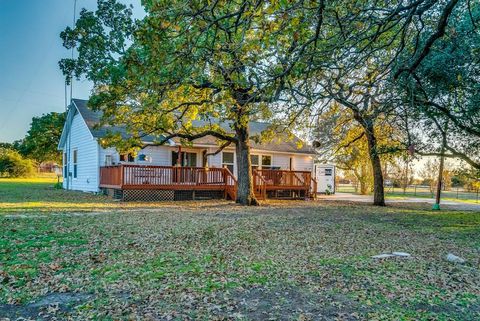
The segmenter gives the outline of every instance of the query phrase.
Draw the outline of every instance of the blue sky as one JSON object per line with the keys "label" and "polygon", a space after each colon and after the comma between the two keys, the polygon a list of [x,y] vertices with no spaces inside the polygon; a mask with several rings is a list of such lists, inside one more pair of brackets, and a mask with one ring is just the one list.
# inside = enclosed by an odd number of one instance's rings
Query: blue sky
{"label": "blue sky", "polygon": [[[27,131],[32,117],[53,111],[61,111],[65,110],[64,97],[64,78],[58,67],[58,60],[71,54],[62,45],[59,34],[68,25],[72,26],[74,0],[0,0],[0,142],[11,142],[17,139],[23,138]],[[79,98],[88,98],[91,86],[90,82],[84,81],[75,81],[73,89],[73,96]],[[93,10],[96,6],[96,0],[77,0],[77,12],[83,7]],[[139,4],[140,0],[126,1],[133,3],[138,15],[142,12]]]}

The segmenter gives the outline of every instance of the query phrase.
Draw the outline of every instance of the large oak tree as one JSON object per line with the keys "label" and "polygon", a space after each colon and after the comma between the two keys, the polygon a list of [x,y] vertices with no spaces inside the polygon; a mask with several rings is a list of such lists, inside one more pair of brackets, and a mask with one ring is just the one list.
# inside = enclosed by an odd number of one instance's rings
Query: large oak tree
{"label": "large oak tree", "polygon": [[[82,10],[74,29],[68,28],[61,35],[67,48],[78,48],[78,59],[62,59],[60,65],[68,80],[73,75],[79,77],[83,75],[94,82],[94,92],[89,103],[91,108],[104,111],[104,123],[125,126],[133,137],[127,141],[129,145],[141,146],[142,135],[158,135],[157,145],[175,137],[190,141],[208,135],[216,137],[222,149],[229,144],[235,144],[238,169],[238,203],[250,205],[257,203],[253,190],[250,157],[250,143],[249,120],[270,117],[270,105],[280,100],[287,100],[290,80],[300,77],[303,65],[298,63],[304,49],[314,41],[322,25],[322,6],[303,2],[237,0],[233,1],[143,1],[146,17],[134,22],[131,9],[111,0],[99,0],[96,12]],[[106,142],[125,147],[126,142],[113,136]],[[313,17],[305,18],[311,12],[303,10],[306,5],[317,7]],[[306,25],[313,20],[313,26]]]}
{"label": "large oak tree", "polygon": [[[414,73],[425,58],[429,56],[430,50],[445,34],[452,14],[457,10],[467,10],[469,2],[456,0],[442,1],[421,0],[380,2],[368,0],[364,1],[335,1],[326,4],[324,14],[329,20],[324,23],[329,26],[328,33],[320,33],[318,41],[322,46],[309,46],[304,52],[307,79],[299,85],[298,91],[312,100],[322,101],[322,105],[328,105],[332,99],[351,111],[351,116],[363,129],[361,134],[367,137],[370,161],[374,175],[374,205],[384,205],[383,177],[381,169],[380,152],[374,129],[380,119],[391,119],[391,126],[403,126],[401,118],[405,110],[403,103],[395,89],[397,81],[406,75]],[[326,49],[329,53],[327,61],[324,60]],[[403,149],[409,149],[407,144]]]}

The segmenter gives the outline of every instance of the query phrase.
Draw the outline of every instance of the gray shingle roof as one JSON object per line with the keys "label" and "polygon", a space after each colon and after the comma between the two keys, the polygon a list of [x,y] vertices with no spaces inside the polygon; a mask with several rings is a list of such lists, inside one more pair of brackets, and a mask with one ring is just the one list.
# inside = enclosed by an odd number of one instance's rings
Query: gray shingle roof
{"label": "gray shingle roof", "polygon": [[[101,138],[105,136],[108,131],[119,132],[123,137],[127,138],[128,134],[124,128],[120,127],[104,126],[101,127],[95,126],[101,122],[102,113],[99,111],[94,111],[87,107],[88,100],[73,99],[73,102],[84,119],[93,136],[96,138]],[[279,135],[270,142],[265,142],[260,144],[253,141],[251,143],[252,148],[261,150],[293,153],[314,154],[313,150],[305,144],[300,148],[297,147],[301,141],[297,136],[292,139],[287,139],[286,135],[279,133]],[[263,122],[252,121],[249,123],[251,136],[258,135],[263,131],[267,130],[271,124]],[[217,144],[216,138],[209,136],[208,136],[197,139],[192,143],[202,145],[209,145],[216,146]],[[147,136],[142,139],[145,143],[151,143],[159,139],[159,137]],[[219,125],[227,130],[231,131],[228,121]],[[200,126],[206,125],[206,122],[202,121],[196,121],[192,124]],[[179,140],[174,139],[177,143]]]}
{"label": "gray shingle roof", "polygon": [[[73,102],[82,116],[93,137],[97,138],[101,138],[106,136],[108,132],[119,133],[121,134],[123,138],[127,138],[130,136],[124,127],[116,126],[104,125],[99,127],[95,125],[100,124],[102,116],[102,111],[95,111],[91,110],[88,106],[88,101],[80,99],[72,99]],[[147,136],[143,138],[145,142],[152,142],[159,139],[160,137],[151,136]]]}

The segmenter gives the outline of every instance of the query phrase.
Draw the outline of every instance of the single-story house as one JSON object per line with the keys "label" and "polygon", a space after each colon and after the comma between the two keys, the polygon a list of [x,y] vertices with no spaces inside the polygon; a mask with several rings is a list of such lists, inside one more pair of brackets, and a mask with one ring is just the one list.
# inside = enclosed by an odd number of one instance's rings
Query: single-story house
{"label": "single-story house", "polygon": [[[171,140],[165,145],[153,145],[153,138],[145,137],[144,142],[146,147],[138,152],[135,156],[121,154],[114,148],[103,148],[98,141],[107,134],[107,128],[95,126],[100,122],[102,113],[88,108],[86,100],[73,99],[69,107],[67,117],[58,147],[63,153],[63,187],[67,189],[91,192],[109,191],[113,195],[126,199],[135,199],[134,195],[145,195],[144,191],[150,191],[146,199],[170,199],[197,198],[211,196],[216,193],[231,198],[235,198],[237,169],[234,145],[215,154],[218,148],[216,138],[207,136],[196,140],[190,145],[182,146],[179,140]],[[251,156],[256,192],[260,197],[288,195],[306,197],[314,190],[315,181],[312,176],[314,154],[308,146],[299,144],[299,139],[278,139],[268,143],[259,144],[251,141]],[[270,124],[252,121],[249,126],[252,135],[258,134],[267,128]],[[122,129],[109,127],[113,131]]]}

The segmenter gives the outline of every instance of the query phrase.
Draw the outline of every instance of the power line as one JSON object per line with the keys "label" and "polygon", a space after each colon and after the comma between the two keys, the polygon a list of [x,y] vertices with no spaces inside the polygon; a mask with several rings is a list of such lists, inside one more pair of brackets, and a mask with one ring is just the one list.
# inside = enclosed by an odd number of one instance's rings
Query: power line
{"label": "power line", "polygon": [[[75,27],[76,21],[76,12],[77,0],[74,0],[73,16],[73,20],[72,29],[76,28]],[[70,77],[70,100],[72,100],[73,96],[73,74],[71,74]],[[73,46],[72,45],[71,54],[71,58],[73,61],[74,57],[74,51],[75,47]]]}

